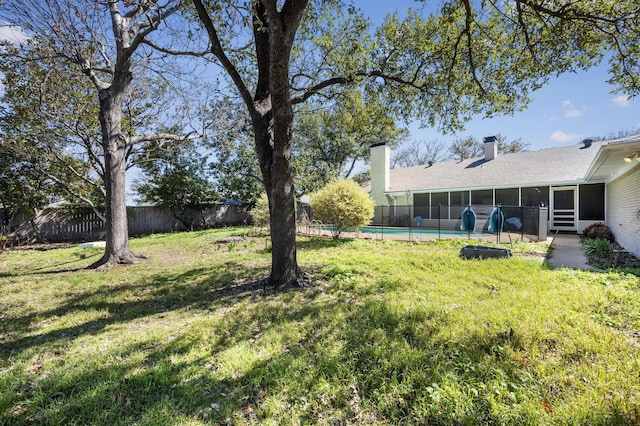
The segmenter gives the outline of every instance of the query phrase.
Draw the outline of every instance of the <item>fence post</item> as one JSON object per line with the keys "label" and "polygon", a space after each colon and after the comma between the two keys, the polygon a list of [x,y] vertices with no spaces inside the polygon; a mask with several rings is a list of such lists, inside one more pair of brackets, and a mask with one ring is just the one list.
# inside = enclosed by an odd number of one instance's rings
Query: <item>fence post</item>
{"label": "fence post", "polygon": [[504,224],[504,220],[500,220],[502,216],[501,207],[499,204],[496,206],[497,210],[497,217],[498,225],[496,230],[497,244],[500,244],[500,236],[502,228]]}
{"label": "fence post", "polygon": [[438,214],[438,240],[441,240],[441,226],[442,206],[440,202],[438,205],[439,209]]}

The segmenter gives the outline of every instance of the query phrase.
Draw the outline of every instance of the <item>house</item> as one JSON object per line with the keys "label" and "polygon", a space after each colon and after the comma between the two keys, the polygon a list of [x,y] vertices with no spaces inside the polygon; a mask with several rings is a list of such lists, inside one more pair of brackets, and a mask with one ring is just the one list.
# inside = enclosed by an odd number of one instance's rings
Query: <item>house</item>
{"label": "house", "polygon": [[[445,162],[398,169],[390,169],[390,148],[385,142],[371,145],[371,195],[378,206],[389,206],[389,211],[407,206],[404,216],[410,218],[418,216],[425,220],[451,221],[452,227],[459,222],[461,211],[469,204],[486,216],[495,206],[514,207],[542,207],[542,218],[549,231],[579,232],[592,223],[604,222],[611,228],[620,244],[635,255],[640,257],[640,135],[625,139],[604,141],[585,140],[576,145],[499,155],[494,137],[484,138],[484,157],[457,161]],[[394,215],[376,217],[373,223],[387,224]]]}

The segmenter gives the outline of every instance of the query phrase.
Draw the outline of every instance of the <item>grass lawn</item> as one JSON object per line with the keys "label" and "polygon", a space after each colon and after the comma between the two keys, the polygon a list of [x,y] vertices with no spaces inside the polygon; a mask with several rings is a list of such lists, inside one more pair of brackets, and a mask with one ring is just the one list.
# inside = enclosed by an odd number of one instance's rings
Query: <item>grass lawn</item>
{"label": "grass lawn", "polygon": [[458,254],[463,241],[408,244],[388,241],[300,239],[299,264],[312,275],[312,286],[264,296],[260,282],[269,272],[270,255],[265,237],[252,237],[238,244],[215,244],[218,238],[250,232],[245,227],[225,230],[149,236],[131,241],[133,250],[150,258],[136,265],[100,271],[80,270],[101,256],[101,249],[59,249],[47,251],[15,251],[0,253],[0,424],[198,425],[203,424],[590,424],[631,424],[640,422],[640,278],[632,273],[550,270],[533,253],[547,248],[516,243],[511,249],[516,255],[509,259],[463,260]]}

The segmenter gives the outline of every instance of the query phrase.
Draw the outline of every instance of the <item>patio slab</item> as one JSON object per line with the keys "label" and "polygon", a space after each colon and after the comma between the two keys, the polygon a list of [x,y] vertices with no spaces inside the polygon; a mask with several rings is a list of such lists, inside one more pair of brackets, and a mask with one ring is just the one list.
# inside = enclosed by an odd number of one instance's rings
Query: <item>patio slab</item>
{"label": "patio slab", "polygon": [[583,251],[577,234],[556,234],[552,241],[554,248],[550,256],[548,256],[546,260],[547,264],[553,268],[560,268],[564,267],[573,269],[586,270],[591,270],[592,268],[588,263],[586,254]]}

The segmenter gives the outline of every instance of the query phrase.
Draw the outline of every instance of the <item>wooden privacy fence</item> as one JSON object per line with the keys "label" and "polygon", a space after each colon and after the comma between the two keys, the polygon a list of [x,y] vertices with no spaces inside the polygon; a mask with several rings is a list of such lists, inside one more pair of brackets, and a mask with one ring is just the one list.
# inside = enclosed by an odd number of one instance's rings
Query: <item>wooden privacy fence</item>
{"label": "wooden privacy fence", "polygon": [[[105,229],[103,221],[90,209],[68,213],[59,208],[46,208],[38,213],[34,221],[41,239],[51,242],[84,241],[105,239]],[[171,209],[159,206],[127,207],[128,227],[130,236],[188,230],[186,226]],[[199,209],[187,209],[192,224],[191,229],[200,229],[248,224],[251,219],[245,207],[222,205],[218,205]]]}

